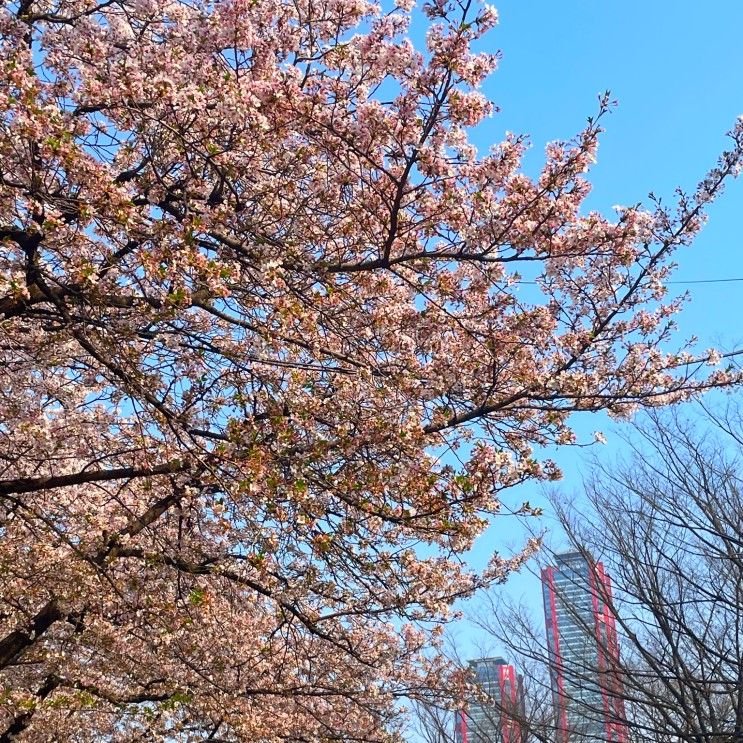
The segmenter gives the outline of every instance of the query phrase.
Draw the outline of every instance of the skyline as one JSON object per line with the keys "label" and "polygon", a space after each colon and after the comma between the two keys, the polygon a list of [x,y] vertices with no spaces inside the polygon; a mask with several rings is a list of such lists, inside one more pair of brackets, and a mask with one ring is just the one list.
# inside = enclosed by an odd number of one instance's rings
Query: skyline
{"label": "skyline", "polygon": [[552,694],[551,713],[553,721],[549,723],[529,704],[523,680],[529,666],[521,666],[527,659],[517,655],[481,657],[466,661],[476,683],[489,700],[468,699],[467,706],[454,714],[454,743],[523,743],[546,723],[552,724],[556,743],[626,743],[628,739],[623,684],[618,668],[620,651],[612,598],[612,582],[601,561],[595,562],[583,552],[572,551],[555,554],[551,565],[542,569],[541,576],[547,654],[541,661],[548,669]]}

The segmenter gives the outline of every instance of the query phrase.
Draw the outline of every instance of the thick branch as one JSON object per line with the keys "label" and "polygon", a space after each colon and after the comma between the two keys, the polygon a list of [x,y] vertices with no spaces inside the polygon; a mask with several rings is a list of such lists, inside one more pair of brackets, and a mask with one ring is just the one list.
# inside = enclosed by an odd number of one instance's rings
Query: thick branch
{"label": "thick branch", "polygon": [[54,623],[64,617],[55,600],[51,600],[35,615],[29,628],[24,630],[15,630],[0,641],[0,669],[4,668],[11,664],[19,654],[29,646]]}
{"label": "thick branch", "polygon": [[22,478],[0,481],[0,496],[19,493],[24,493],[99,482],[155,476],[165,474],[172,474],[185,471],[188,466],[182,459],[176,459],[165,463],[148,468],[125,467],[105,470],[92,470],[56,476],[29,478]]}

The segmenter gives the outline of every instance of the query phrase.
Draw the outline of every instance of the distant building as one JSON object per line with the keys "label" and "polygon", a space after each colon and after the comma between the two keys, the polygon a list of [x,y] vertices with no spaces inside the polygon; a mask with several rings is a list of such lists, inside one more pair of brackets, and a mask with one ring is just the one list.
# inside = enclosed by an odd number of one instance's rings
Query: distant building
{"label": "distant building", "polygon": [[593,743],[597,742],[624,743],[628,740],[622,691],[622,682],[616,667],[619,653],[615,621],[607,603],[611,597],[611,582],[601,562],[593,565],[580,553],[573,552],[556,555],[556,564],[541,571],[552,689],[557,730],[556,743]]}
{"label": "distant building", "polygon": [[479,699],[466,700],[466,708],[456,713],[455,738],[456,743],[526,743],[522,736],[521,720],[523,715],[522,680],[516,673],[514,667],[499,657],[472,660],[469,664],[478,684],[487,700]]}

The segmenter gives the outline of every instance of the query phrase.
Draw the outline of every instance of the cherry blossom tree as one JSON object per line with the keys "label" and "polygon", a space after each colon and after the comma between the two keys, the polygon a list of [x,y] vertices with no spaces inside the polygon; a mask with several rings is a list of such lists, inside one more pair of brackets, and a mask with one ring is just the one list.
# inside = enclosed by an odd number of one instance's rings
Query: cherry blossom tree
{"label": "cherry blossom tree", "polygon": [[[408,0],[388,9],[368,0],[12,0],[0,10],[0,425],[0,740],[382,741],[397,735],[400,698],[437,684],[446,666],[430,651],[455,599],[503,577],[528,554],[494,560],[480,576],[463,567],[461,557],[500,506],[501,491],[529,478],[558,477],[554,464],[535,461],[533,447],[574,441],[568,418],[574,410],[627,413],[635,406],[663,404],[733,380],[733,374],[667,345],[678,300],[664,298],[671,254],[699,231],[704,207],[740,166],[743,130],[694,194],[680,197],[678,208],[622,208],[613,220],[582,209],[607,100],[574,141],[549,145],[543,170],[534,180],[519,170],[526,140],[512,135],[479,156],[465,133],[493,110],[477,87],[496,65],[496,56],[477,51],[478,39],[497,22],[494,9],[457,0],[428,2],[426,48],[417,50],[405,34],[415,15]],[[534,287],[520,286],[520,271],[534,278]]]}

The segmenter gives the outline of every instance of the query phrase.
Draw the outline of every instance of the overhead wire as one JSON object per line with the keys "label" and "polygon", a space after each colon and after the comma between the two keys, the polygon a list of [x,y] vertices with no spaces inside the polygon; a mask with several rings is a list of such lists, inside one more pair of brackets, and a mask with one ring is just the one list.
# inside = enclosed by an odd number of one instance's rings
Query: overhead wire
{"label": "overhead wire", "polygon": [[[697,279],[683,280],[671,280],[663,283],[669,285],[680,285],[703,284],[724,283],[743,282],[743,277],[736,277],[734,278]],[[537,285],[537,281],[520,280],[513,283],[531,285]]]}

